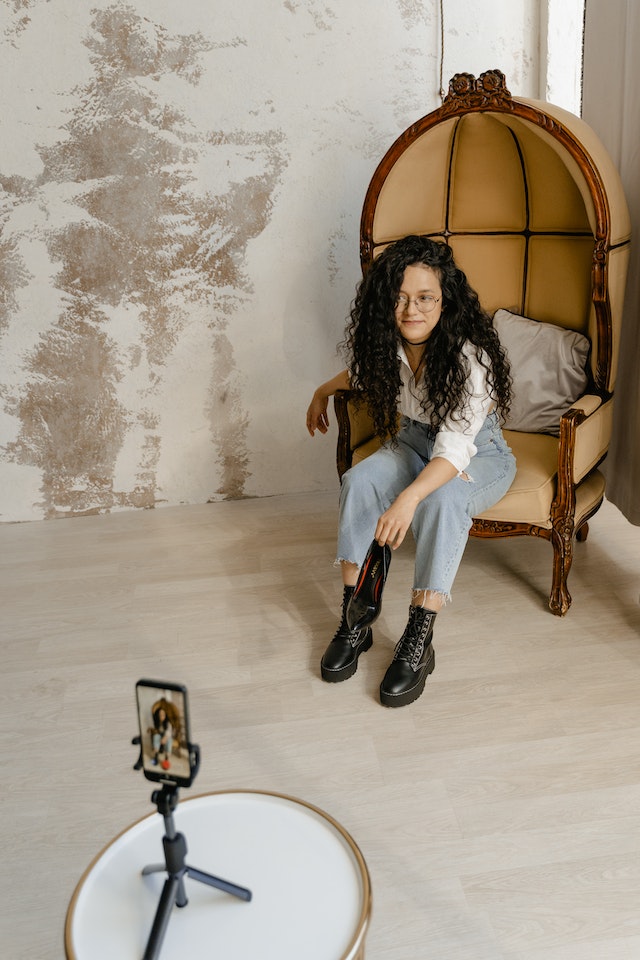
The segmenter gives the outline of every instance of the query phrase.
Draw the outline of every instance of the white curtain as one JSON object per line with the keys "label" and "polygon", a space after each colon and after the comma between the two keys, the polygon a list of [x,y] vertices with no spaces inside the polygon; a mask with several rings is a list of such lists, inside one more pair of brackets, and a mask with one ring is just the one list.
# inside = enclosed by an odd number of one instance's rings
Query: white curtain
{"label": "white curtain", "polygon": [[632,524],[640,525],[640,3],[636,0],[587,0],[585,8],[583,95],[582,118],[594,129],[608,149],[620,172],[631,214],[633,234],[621,340],[620,359],[615,389],[614,433],[610,451],[604,466],[607,482],[606,495]]}

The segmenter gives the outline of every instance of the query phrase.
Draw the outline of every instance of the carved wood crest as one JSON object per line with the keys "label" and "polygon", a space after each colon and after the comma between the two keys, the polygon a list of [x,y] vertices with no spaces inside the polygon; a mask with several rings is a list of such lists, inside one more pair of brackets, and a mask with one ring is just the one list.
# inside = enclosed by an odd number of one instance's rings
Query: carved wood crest
{"label": "carved wood crest", "polygon": [[506,106],[511,99],[511,92],[507,89],[505,75],[498,69],[484,71],[477,79],[472,73],[459,73],[454,75],[449,82],[449,89],[442,106],[442,110],[467,110],[475,108]]}

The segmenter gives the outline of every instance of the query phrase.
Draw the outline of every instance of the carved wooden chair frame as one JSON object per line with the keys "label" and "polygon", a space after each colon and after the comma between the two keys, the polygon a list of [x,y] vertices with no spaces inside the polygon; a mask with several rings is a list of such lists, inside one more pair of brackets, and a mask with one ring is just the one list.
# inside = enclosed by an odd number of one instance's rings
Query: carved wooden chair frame
{"label": "carved wooden chair frame", "polygon": [[[387,176],[402,153],[419,137],[445,120],[471,113],[507,113],[541,127],[564,148],[577,165],[586,182],[593,206],[594,218],[590,297],[597,327],[594,347],[596,351],[591,364],[593,382],[589,389],[604,404],[611,400],[613,350],[612,317],[608,288],[608,271],[611,246],[610,213],[607,192],[601,173],[587,150],[571,130],[547,110],[548,106],[540,102],[514,99],[508,91],[503,74],[494,69],[483,74],[477,79],[469,74],[457,74],[451,79],[448,94],[441,106],[409,127],[391,147],[376,169],[365,198],[362,214],[360,255],[363,272],[367,270],[375,254],[373,227],[377,200]],[[470,535],[483,538],[525,536],[539,537],[551,542],[553,549],[553,572],[549,606],[554,614],[563,616],[572,602],[566,581],[572,564],[574,539],[584,542],[588,533],[588,521],[602,503],[602,495],[593,508],[576,520],[576,489],[574,463],[577,430],[590,414],[577,406],[562,416],[560,424],[556,492],[551,507],[550,528],[529,523],[474,518]],[[335,408],[339,431],[337,454],[337,469],[340,477],[351,464],[355,444],[352,429],[353,395],[343,391],[335,396]],[[594,469],[606,454],[606,449],[601,458],[589,468]],[[435,239],[448,240],[445,232]],[[365,436],[357,438],[357,442],[369,439]]]}

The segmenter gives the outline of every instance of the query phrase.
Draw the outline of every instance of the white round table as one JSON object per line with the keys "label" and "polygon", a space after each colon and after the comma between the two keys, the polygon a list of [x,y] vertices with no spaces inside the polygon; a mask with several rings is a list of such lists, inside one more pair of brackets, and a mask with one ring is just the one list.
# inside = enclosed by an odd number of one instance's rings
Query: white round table
{"label": "white round table", "polygon": [[[275,793],[246,791],[222,791],[181,800],[174,813],[175,827],[187,841],[186,865],[251,889],[252,902],[246,902],[185,875],[186,907],[173,907],[160,952],[160,960],[209,960],[213,957],[241,960],[364,960],[364,943],[371,913],[371,888],[366,862],[352,838],[331,816],[303,801]],[[67,912],[65,931],[66,960],[139,960],[143,957],[167,872],[141,876],[144,866],[163,862],[164,820],[156,811],[125,830],[98,855],[78,883]]]}

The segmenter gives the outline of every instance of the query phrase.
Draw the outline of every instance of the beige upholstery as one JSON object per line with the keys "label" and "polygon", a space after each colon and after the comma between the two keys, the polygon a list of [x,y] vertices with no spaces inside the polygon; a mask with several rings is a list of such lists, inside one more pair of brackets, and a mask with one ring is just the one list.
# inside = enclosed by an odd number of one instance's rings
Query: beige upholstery
{"label": "beige upholstery", "polygon": [[[551,540],[554,556],[550,609],[562,616],[572,603],[566,582],[573,555],[573,540],[587,537],[587,519],[600,507],[604,493],[604,479],[597,467],[606,454],[611,432],[613,395],[630,236],[630,220],[620,180],[609,155],[592,130],[580,119],[548,103],[511,98],[500,71],[489,71],[477,79],[467,74],[455,75],[443,105],[411,126],[388,151],[375,173],[365,198],[361,227],[362,269],[390,242],[413,232],[448,243],[488,313],[503,308],[514,314],[581,332],[591,343],[588,390],[561,419],[558,436],[504,431],[517,459],[517,476],[509,493],[489,511],[474,519],[472,535],[490,537],[528,534]],[[378,448],[367,417],[346,394],[335,397],[339,424],[338,474]]]}

